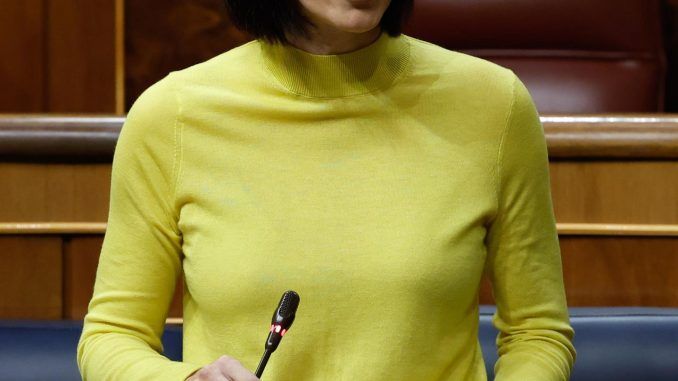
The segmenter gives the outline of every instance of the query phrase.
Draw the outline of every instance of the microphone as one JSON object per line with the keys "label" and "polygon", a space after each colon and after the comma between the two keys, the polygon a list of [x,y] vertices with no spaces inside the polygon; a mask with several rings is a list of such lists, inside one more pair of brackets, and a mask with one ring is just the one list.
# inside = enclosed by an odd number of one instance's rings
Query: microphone
{"label": "microphone", "polygon": [[298,307],[300,299],[298,294],[294,291],[289,290],[284,293],[276,309],[273,314],[270,330],[265,345],[265,350],[255,373],[258,378],[260,378],[271,354],[276,350],[284,335],[290,328],[295,318],[296,311]]}

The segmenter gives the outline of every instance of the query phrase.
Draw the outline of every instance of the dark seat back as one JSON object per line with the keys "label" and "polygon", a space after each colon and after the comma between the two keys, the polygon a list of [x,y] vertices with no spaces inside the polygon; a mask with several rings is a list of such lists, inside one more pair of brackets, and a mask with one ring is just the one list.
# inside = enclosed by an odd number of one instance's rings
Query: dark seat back
{"label": "dark seat back", "polygon": [[[577,351],[577,358],[570,381],[637,381],[642,380],[665,381],[675,381],[678,377],[678,309],[617,307],[613,308],[577,308],[570,308],[571,323],[575,331],[574,345]],[[497,358],[495,346],[496,331],[490,322],[494,307],[481,307],[480,332],[479,336],[490,381],[494,373],[492,368]]]}
{"label": "dark seat back", "polygon": [[412,18],[405,33],[453,50],[459,50],[487,59],[514,70],[526,84],[534,98],[540,113],[601,113],[624,112],[655,112],[663,110],[666,62],[662,39],[660,0],[574,0],[562,1],[540,0],[417,0]]}
{"label": "dark seat back", "polygon": [[[628,308],[571,308],[572,323],[576,331],[575,344],[578,356],[571,381],[635,381],[640,380],[675,381],[678,374],[678,309]],[[60,380],[80,380],[75,357],[76,347],[83,324],[78,321],[0,321],[0,380],[27,381]],[[490,380],[493,374],[492,367],[497,358],[494,343],[497,331],[491,325],[492,307],[481,307],[479,336]],[[166,356],[174,360],[181,360],[181,326],[167,326],[163,338]]]}

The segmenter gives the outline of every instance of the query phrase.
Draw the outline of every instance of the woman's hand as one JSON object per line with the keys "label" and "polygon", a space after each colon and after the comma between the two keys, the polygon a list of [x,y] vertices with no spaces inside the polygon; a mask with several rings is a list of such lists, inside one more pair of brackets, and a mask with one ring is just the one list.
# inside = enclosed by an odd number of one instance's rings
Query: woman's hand
{"label": "woman's hand", "polygon": [[222,356],[214,362],[202,368],[185,381],[258,381],[259,379],[255,375],[241,365],[240,361],[225,355]]}

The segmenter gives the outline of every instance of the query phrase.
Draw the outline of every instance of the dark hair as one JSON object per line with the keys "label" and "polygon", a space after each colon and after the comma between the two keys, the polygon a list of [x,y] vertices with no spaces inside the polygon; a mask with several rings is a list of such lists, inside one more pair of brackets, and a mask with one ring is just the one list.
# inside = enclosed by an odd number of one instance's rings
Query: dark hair
{"label": "dark hair", "polygon": [[[302,13],[302,7],[298,0],[225,0],[226,8],[232,21],[236,27],[256,38],[261,38],[273,43],[277,42],[285,44],[289,43],[286,37],[285,33],[308,36],[308,29],[316,26]],[[400,35],[404,24],[411,12],[414,0],[392,0],[380,22],[381,29],[393,37]]]}

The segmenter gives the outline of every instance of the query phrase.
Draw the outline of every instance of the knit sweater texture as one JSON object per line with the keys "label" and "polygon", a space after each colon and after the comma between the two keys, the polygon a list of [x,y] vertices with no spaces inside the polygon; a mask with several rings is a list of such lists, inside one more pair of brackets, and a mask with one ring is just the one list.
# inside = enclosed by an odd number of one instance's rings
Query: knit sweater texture
{"label": "knit sweater texture", "polygon": [[[78,347],[78,364],[85,380],[181,380],[227,353],[253,371],[261,357],[273,310],[284,290],[296,290],[302,297],[296,320],[266,367],[266,381],[378,381],[407,380],[426,381],[487,380],[478,338],[478,299],[482,274],[489,275],[498,309],[493,321],[498,330],[497,381],[567,381],[575,356],[564,291],[560,253],[550,193],[547,152],[542,126],[529,92],[513,72],[496,64],[404,35],[393,37],[385,33],[365,48],[337,55],[316,55],[293,47],[255,40],[192,67],[172,73],[141,94],[130,111],[121,132],[113,160],[108,221],[93,294]],[[161,339],[176,281],[183,276],[183,363],[163,358]]]}

